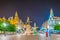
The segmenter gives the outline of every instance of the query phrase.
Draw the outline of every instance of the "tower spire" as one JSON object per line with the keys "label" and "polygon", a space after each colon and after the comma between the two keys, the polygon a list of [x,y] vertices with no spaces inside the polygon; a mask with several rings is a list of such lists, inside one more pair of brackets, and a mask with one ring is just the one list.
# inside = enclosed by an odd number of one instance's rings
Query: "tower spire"
{"label": "tower spire", "polygon": [[19,22],[18,12],[16,11],[15,13],[14,20],[16,23],[20,23]]}
{"label": "tower spire", "polygon": [[53,9],[51,7],[50,12],[50,17],[53,17],[54,16],[53,12]]}
{"label": "tower spire", "polygon": [[18,16],[17,10],[15,13],[15,16]]}
{"label": "tower spire", "polygon": [[16,10],[14,19],[18,20],[19,19],[17,11]]}
{"label": "tower spire", "polygon": [[30,24],[30,19],[31,18],[27,17],[27,23]]}
{"label": "tower spire", "polygon": [[34,27],[36,27],[36,23],[34,21]]}

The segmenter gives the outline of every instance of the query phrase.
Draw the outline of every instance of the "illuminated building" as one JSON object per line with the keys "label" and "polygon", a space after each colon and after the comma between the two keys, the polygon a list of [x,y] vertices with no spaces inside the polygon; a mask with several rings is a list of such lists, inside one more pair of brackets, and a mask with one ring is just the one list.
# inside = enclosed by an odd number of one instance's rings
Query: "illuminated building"
{"label": "illuminated building", "polygon": [[50,15],[49,19],[42,24],[42,25],[44,28],[54,30],[54,26],[55,24],[60,23],[60,17],[54,16],[52,8],[50,11]]}

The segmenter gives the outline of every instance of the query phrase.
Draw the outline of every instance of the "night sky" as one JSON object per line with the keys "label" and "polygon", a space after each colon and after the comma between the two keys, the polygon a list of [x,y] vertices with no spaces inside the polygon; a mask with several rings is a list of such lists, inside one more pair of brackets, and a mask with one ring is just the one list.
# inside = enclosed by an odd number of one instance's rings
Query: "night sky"
{"label": "night sky", "polygon": [[27,16],[29,16],[31,20],[32,22],[33,20],[32,25],[34,21],[35,22],[36,22],[39,27],[41,26],[41,24],[47,20],[48,20],[49,16],[50,8],[52,8],[54,12],[55,17],[56,16],[60,16],[60,1],[58,0],[29,0],[31,1],[24,0],[26,1],[22,0],[16,0],[10,1],[4,0],[6,1],[3,0],[1,1],[0,2],[0,15],[1,17],[5,16],[7,18],[11,16],[14,16],[16,10],[18,12],[19,16],[19,18],[23,20],[25,22],[27,18]]}

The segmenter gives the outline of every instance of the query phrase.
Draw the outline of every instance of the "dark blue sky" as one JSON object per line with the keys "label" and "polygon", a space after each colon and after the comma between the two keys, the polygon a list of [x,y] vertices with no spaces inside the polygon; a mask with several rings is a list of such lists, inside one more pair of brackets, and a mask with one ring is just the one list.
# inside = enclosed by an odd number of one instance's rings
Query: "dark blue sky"
{"label": "dark blue sky", "polygon": [[60,16],[60,1],[58,0],[39,0],[27,1],[28,0],[24,1],[25,0],[21,1],[23,0],[18,1],[20,0],[14,0],[12,1],[0,1],[0,15],[1,17],[5,16],[7,18],[14,15],[15,11],[18,11],[19,17],[24,21],[26,21],[27,16],[31,17],[30,18],[33,22],[37,22],[37,25],[40,26],[41,26],[41,24],[47,20],[48,20],[49,16],[50,8],[52,8],[54,12],[55,17],[56,16]]}

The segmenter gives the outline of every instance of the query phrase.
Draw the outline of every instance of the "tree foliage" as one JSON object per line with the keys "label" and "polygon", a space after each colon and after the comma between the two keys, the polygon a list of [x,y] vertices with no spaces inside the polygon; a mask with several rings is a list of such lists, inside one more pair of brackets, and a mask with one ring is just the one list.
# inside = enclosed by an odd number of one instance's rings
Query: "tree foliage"
{"label": "tree foliage", "polygon": [[6,20],[6,22],[5,20],[6,26],[3,25],[4,21],[0,21],[0,31],[4,31],[11,32],[15,32],[16,30],[16,26],[11,24],[10,23],[10,22]]}
{"label": "tree foliage", "polygon": [[16,30],[16,26],[14,25],[11,25],[7,26],[7,31],[10,32],[15,32]]}
{"label": "tree foliage", "polygon": [[55,26],[54,24],[54,30],[60,30],[60,24],[56,24]]}

